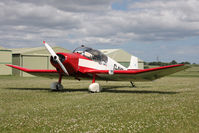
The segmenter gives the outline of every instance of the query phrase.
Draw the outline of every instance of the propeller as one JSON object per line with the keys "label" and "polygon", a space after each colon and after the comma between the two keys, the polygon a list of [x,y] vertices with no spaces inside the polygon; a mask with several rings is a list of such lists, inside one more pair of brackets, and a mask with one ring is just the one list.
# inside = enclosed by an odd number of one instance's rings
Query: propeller
{"label": "propeller", "polygon": [[60,60],[58,56],[50,46],[44,41],[42,42],[46,45],[45,46],[53,58],[53,59],[57,61],[61,68],[64,72],[65,73],[68,75],[70,74],[68,72]]}

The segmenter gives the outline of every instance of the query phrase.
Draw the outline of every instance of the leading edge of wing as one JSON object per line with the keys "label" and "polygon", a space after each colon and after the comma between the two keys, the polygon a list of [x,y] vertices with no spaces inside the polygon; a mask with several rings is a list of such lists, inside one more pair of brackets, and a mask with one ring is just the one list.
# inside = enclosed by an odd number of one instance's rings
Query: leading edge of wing
{"label": "leading edge of wing", "polygon": [[[189,66],[185,66],[184,64],[178,64],[176,65],[172,65],[159,67],[146,69],[142,69],[126,70],[114,70],[114,74],[137,74],[149,72],[160,70],[162,70],[172,68],[179,68],[175,70],[177,71],[173,71],[173,73],[183,70],[187,68],[189,68]],[[85,73],[89,73],[93,74],[91,73],[95,74],[93,73],[98,74],[108,74],[109,72],[109,70],[87,70],[83,72]]]}
{"label": "leading edge of wing", "polygon": [[29,73],[58,73],[57,70],[52,70],[38,69],[29,69],[18,66],[14,65],[6,64],[7,66],[23,71]]}

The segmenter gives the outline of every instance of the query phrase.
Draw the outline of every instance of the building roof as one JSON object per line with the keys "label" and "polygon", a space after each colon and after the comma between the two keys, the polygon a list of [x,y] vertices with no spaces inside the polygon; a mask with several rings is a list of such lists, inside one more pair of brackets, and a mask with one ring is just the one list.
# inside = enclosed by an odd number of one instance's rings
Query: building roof
{"label": "building roof", "polygon": [[3,51],[12,51],[9,49],[5,48],[1,46],[0,45],[0,50]]}
{"label": "building roof", "polygon": [[[45,47],[36,47],[34,48],[22,48],[12,49],[13,53],[13,54],[17,54],[28,55],[33,54],[34,55],[35,54],[50,55],[48,51]],[[57,47],[52,47],[55,52],[71,52],[69,50],[59,47],[55,46]]]}
{"label": "building roof", "polygon": [[[105,54],[117,61],[120,62],[130,62],[131,58],[131,56],[135,56],[121,49],[101,49],[100,51]],[[140,62],[144,62],[142,60],[138,58],[139,63]]]}
{"label": "building roof", "polygon": [[121,49],[100,49],[101,53],[102,51],[103,53],[108,55],[109,54],[113,52],[115,52]]}

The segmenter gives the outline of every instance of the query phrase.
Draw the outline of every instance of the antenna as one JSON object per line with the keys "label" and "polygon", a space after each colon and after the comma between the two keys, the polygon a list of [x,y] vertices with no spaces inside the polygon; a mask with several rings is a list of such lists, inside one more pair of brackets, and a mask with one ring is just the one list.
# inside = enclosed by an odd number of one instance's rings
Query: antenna
{"label": "antenna", "polygon": [[82,42],[81,46],[84,47],[86,47],[84,46],[88,44],[88,41],[86,40],[82,40]]}

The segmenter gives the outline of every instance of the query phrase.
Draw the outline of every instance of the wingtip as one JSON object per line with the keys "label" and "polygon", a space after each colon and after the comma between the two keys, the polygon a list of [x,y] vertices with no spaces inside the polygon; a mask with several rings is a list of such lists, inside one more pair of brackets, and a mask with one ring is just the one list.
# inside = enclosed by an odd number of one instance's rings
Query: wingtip
{"label": "wingtip", "polygon": [[7,64],[4,65],[11,67],[13,65]]}

